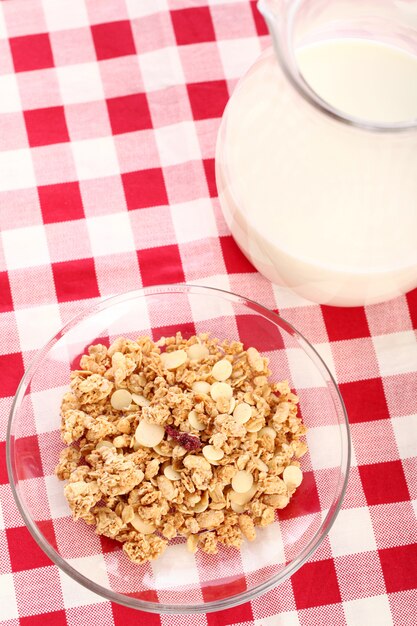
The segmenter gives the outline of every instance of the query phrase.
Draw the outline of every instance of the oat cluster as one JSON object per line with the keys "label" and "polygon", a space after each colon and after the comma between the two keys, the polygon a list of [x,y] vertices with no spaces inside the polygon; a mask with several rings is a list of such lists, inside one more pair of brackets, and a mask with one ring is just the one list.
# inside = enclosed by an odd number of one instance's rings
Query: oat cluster
{"label": "oat cluster", "polygon": [[286,507],[303,478],[298,459],[308,450],[302,438],[306,430],[297,414],[298,398],[291,391],[287,381],[269,382],[268,360],[252,347],[245,350],[241,342],[220,341],[204,333],[186,340],[178,332],[175,337],[163,338],[155,343],[145,335],[134,341],[120,337],[109,348],[100,344],[90,346],[80,361],[80,369],[71,373],[71,391],[64,395],[61,408],[61,435],[66,447],[61,453],[56,473],[59,478],[68,481],[64,489],[73,517],[95,526],[97,533],[122,542],[124,551],[133,562],[142,563],[156,558],[164,552],[170,539],[179,535],[186,538],[188,550],[216,554],[219,543],[239,548],[245,536],[250,541],[256,537],[256,527],[266,526],[274,520],[275,510]]}

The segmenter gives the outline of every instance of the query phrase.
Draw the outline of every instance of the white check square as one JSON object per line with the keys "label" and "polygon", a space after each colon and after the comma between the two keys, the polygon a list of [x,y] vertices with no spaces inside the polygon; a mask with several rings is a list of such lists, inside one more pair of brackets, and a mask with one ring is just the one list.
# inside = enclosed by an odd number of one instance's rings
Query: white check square
{"label": "white check square", "polygon": [[[339,467],[341,454],[341,441],[340,430],[337,425],[325,425],[327,426],[310,427],[306,435],[312,467],[316,470],[329,469]],[[325,441],[325,446],[322,445]]]}
{"label": "white check square", "polygon": [[258,37],[249,37],[247,38],[232,39],[226,40],[221,40],[217,42],[218,47],[225,75],[229,80],[234,79],[241,78],[261,53],[261,47]]}
{"label": "white check square", "polygon": [[387,376],[412,372],[415,371],[417,363],[417,342],[416,337],[413,331],[404,331],[393,334],[376,336],[372,338],[380,370],[382,376]]}
{"label": "white check square", "polygon": [[21,111],[22,107],[19,92],[18,83],[15,74],[8,74],[6,75],[0,76],[0,113],[8,113]]}
{"label": "white check square", "polygon": [[80,141],[75,141],[71,143],[71,147],[74,158],[77,174],[80,180],[84,180],[97,178],[119,174],[119,168],[115,146],[112,137],[104,137]]}
{"label": "white check square", "polygon": [[69,65],[56,68],[56,71],[63,102],[65,104],[70,104],[94,101],[104,99],[104,92],[98,64],[94,62],[75,65]]}
{"label": "white check square", "polygon": [[375,550],[377,548],[370,515],[368,507],[356,508],[342,509],[339,513],[333,526],[329,534],[329,538],[332,549],[332,553],[336,557]]}
{"label": "white check square", "polygon": [[59,3],[55,0],[42,0],[45,18],[47,25],[49,31],[68,30],[68,29],[85,27],[89,25],[89,20],[85,0],[59,0]]}
{"label": "white check square", "polygon": [[127,211],[118,213],[93,217],[87,219],[87,225],[93,256],[100,256],[120,253],[124,253],[135,250],[135,245],[131,225]]}
{"label": "white check square", "polygon": [[325,364],[328,368],[335,379],[336,379],[336,369],[330,343],[320,343],[313,346],[323,360]]}
{"label": "white check square", "polygon": [[347,626],[361,626],[374,624],[376,626],[393,626],[393,622],[388,597],[385,595],[376,596],[343,602],[343,605]]}
{"label": "white check square", "polygon": [[201,152],[194,123],[191,121],[187,121],[159,128],[154,131],[160,159],[161,166],[169,166],[187,162],[193,160],[201,159]]}
{"label": "white check square", "polygon": [[4,255],[7,269],[9,270],[48,264],[50,260],[47,241],[44,227],[40,225],[3,231],[1,235],[3,244]]}
{"label": "white check square", "polygon": [[20,340],[20,346],[23,351],[35,350],[40,348],[49,341],[62,326],[62,322],[58,304],[50,304],[48,305],[39,306],[29,309],[22,309],[15,312],[16,321]]}
{"label": "white check square", "polygon": [[155,589],[165,590],[174,587],[179,587],[187,585],[193,586],[199,576],[195,556],[188,551],[185,543],[171,545],[161,558],[151,563],[154,580]]}
{"label": "white check square", "polygon": [[170,10],[169,8],[167,0],[154,0],[146,2],[135,0],[125,0],[125,2],[130,19],[142,17],[152,14]]}
{"label": "white check square", "polygon": [[31,155],[31,151],[27,148],[15,150],[0,152],[0,192],[4,191],[36,187],[36,180]]}
{"label": "white check square", "polygon": [[241,547],[241,557],[244,570],[246,574],[257,571],[261,562],[264,567],[285,563],[286,559],[284,543],[280,527],[277,522],[274,522],[261,530],[263,532],[259,532],[253,542],[244,542]]}
{"label": "white check square", "polygon": [[[106,601],[105,599],[82,586],[59,569],[64,605],[67,609],[69,608],[102,603]],[[69,565],[82,574],[106,588],[109,588],[109,583],[104,556],[101,554],[91,556],[78,558],[68,560]]]}
{"label": "white check square", "polygon": [[154,91],[185,83],[185,80],[181,62],[177,48],[173,47],[167,47],[162,49],[142,54],[138,57],[144,84],[146,91]]}
{"label": "white check square", "polygon": [[417,457],[417,414],[391,418],[391,424],[394,432],[395,438],[399,453],[400,458],[403,459]]}
{"label": "white check square", "polygon": [[59,415],[62,398],[65,393],[69,391],[69,385],[65,385],[61,386],[53,387],[43,391],[32,391],[31,398],[33,408],[36,431],[39,434],[57,431],[59,427],[59,421],[57,421],[57,415]]}
{"label": "white check square", "polygon": [[0,575],[0,622],[8,620],[16,619],[19,617],[16,600],[16,594],[13,579],[13,574],[9,573],[9,574]]}
{"label": "white check square", "polygon": [[326,382],[314,363],[301,347],[299,348],[288,348],[286,352],[291,372],[292,377],[291,381],[294,388],[313,388],[324,387],[326,386]]}
{"label": "white check square", "polygon": [[52,519],[57,519],[71,516],[71,511],[64,494],[63,483],[54,475],[49,475],[44,477],[44,480],[46,491],[50,512]]}
{"label": "white check square", "polygon": [[212,237],[217,237],[218,233],[212,205],[210,199],[206,198],[200,199],[180,204],[171,205],[171,217],[174,227],[177,242],[180,244]]}
{"label": "white check square", "polygon": [[8,35],[7,32],[5,21],[2,8],[2,3],[0,3],[0,39],[6,39]]}
{"label": "white check square", "polygon": [[272,288],[273,290],[277,308],[282,309],[300,307],[314,306],[310,301],[297,294],[296,292],[284,287],[278,285],[272,284]]}
{"label": "white check square", "polygon": [[254,621],[254,626],[300,626],[300,622],[299,620],[297,611],[286,611],[280,613],[277,615],[272,615],[268,617],[258,619]]}

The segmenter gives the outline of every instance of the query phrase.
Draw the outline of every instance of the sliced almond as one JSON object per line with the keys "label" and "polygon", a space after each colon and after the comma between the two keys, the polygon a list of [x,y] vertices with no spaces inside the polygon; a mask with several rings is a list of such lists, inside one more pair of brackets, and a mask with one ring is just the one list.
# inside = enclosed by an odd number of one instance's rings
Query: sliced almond
{"label": "sliced almond", "polygon": [[168,465],[163,469],[165,477],[169,479],[171,481],[176,481],[181,479],[181,474],[174,469],[172,465]]}
{"label": "sliced almond", "polygon": [[251,473],[245,470],[239,470],[233,477],[231,483],[233,490],[238,493],[244,493],[248,492],[251,488],[253,484],[253,477]]}
{"label": "sliced almond", "polygon": [[210,388],[211,388],[210,384],[205,381],[195,381],[192,385],[192,390],[194,394],[201,394],[208,395],[210,392]]}
{"label": "sliced almond", "polygon": [[111,397],[110,402],[112,407],[116,410],[120,410],[127,409],[131,403],[132,399],[131,393],[125,389],[119,389],[114,392]]}
{"label": "sliced almond", "polygon": [[129,445],[130,441],[130,437],[129,437],[125,435],[118,435],[120,436],[116,436],[113,440],[113,444],[117,449],[121,448],[126,447]]}
{"label": "sliced almond", "polygon": [[282,478],[287,486],[298,487],[301,483],[303,479],[303,474],[299,467],[291,465],[285,468]]}
{"label": "sliced almond", "polygon": [[206,345],[201,344],[197,343],[190,346],[187,350],[187,355],[190,360],[200,361],[209,356],[209,350]]}
{"label": "sliced almond", "polygon": [[237,502],[232,501],[230,504],[231,509],[236,513],[241,514],[239,513],[244,513],[245,509],[245,506],[237,503]]}
{"label": "sliced almond", "polygon": [[114,448],[115,447],[113,443],[110,441],[106,440],[102,440],[96,444],[95,449],[97,450],[104,447],[110,448]]}
{"label": "sliced almond", "polygon": [[258,459],[256,463],[257,468],[262,472],[267,472],[269,471],[269,467],[268,466],[265,462],[260,459]]}
{"label": "sliced almond", "polygon": [[163,444],[159,444],[155,446],[153,446],[153,449],[160,455],[166,457],[171,457],[173,453],[173,449],[171,446],[167,446]]}
{"label": "sliced almond", "polygon": [[258,437],[261,437],[265,435],[271,438],[271,439],[275,439],[277,434],[275,430],[272,427],[266,426],[262,428],[261,428],[258,433]]}
{"label": "sliced almond", "polygon": [[257,490],[257,485],[255,482],[247,492],[243,493],[238,493],[232,489],[229,493],[229,497],[230,501],[238,504],[243,505],[249,502],[255,494]]}
{"label": "sliced almond", "polygon": [[200,421],[198,417],[198,413],[194,410],[193,410],[189,412],[188,416],[188,420],[191,426],[195,429],[199,431],[204,431],[205,427],[204,423]]}
{"label": "sliced almond", "polygon": [[224,457],[224,453],[223,450],[216,448],[212,445],[207,445],[203,447],[202,452],[207,461],[208,461],[213,464],[220,460]]}
{"label": "sliced almond", "polygon": [[156,527],[150,522],[142,520],[138,514],[135,514],[133,518],[130,522],[133,527],[139,532],[146,535],[151,534],[155,531]]}
{"label": "sliced almond", "polygon": [[279,499],[277,505],[276,503],[276,508],[280,509],[284,508],[288,505],[289,501],[289,497],[285,495],[279,495],[278,497]]}
{"label": "sliced almond", "polygon": [[255,419],[246,423],[246,428],[247,432],[252,433],[258,433],[263,427],[264,420],[262,419]]}
{"label": "sliced almond", "polygon": [[231,376],[232,372],[232,365],[227,359],[223,359],[214,364],[211,374],[217,381],[226,381]]}
{"label": "sliced almond", "polygon": [[146,407],[150,405],[150,401],[142,395],[133,393],[131,394],[133,402],[137,405],[141,407]]}
{"label": "sliced almond", "polygon": [[178,368],[184,364],[187,360],[187,354],[185,350],[180,349],[175,351],[169,352],[165,352],[160,355],[161,360],[166,370],[173,370]]}
{"label": "sliced almond", "polygon": [[124,523],[129,523],[133,520],[135,515],[133,507],[130,505],[125,505],[121,513],[121,517]]}
{"label": "sliced almond", "polygon": [[252,414],[252,407],[245,402],[240,402],[242,403],[237,404],[233,411],[233,415],[237,422],[243,424],[247,422],[251,418]]}
{"label": "sliced almond", "polygon": [[173,456],[174,458],[178,458],[182,457],[186,455],[188,451],[187,449],[180,445],[176,445],[173,450]]}
{"label": "sliced almond", "polygon": [[209,500],[208,497],[208,493],[206,490],[198,503],[192,508],[193,513],[200,513],[204,511],[208,508],[208,504]]}
{"label": "sliced almond", "polygon": [[229,400],[233,397],[233,388],[228,384],[224,382],[216,382],[211,385],[210,390],[210,394],[212,398],[215,402],[220,398],[225,398]]}
{"label": "sliced almond", "polygon": [[148,422],[144,420],[141,420],[135,432],[135,438],[138,443],[143,446],[148,447],[154,447],[158,445],[162,440],[164,436],[165,432],[164,428],[157,424],[153,424]]}

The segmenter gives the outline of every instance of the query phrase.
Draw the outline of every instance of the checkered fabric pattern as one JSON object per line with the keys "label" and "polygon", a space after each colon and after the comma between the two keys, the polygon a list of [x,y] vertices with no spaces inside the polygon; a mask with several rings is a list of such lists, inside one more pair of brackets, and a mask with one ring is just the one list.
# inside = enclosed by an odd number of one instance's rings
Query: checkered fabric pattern
{"label": "checkered fabric pattern", "polygon": [[[0,562],[0,623],[9,626],[120,625],[271,626],[390,626],[413,626],[417,621],[417,290],[393,301],[364,308],[344,309],[317,306],[274,286],[258,274],[237,248],[220,213],[214,178],[214,145],[222,111],[237,81],[270,40],[253,2],[226,0],[5,0],[0,3]],[[309,338],[336,376],[348,410],[353,440],[353,465],[345,501],[335,525],[312,559],[284,584],[252,602],[218,613],[189,617],[146,615],[105,601],[61,574],[31,539],[13,502],[5,465],[5,437],[7,420],[17,383],[36,352],[66,321],[104,297],[144,286],[183,281],[214,286],[246,295],[279,312]]]}

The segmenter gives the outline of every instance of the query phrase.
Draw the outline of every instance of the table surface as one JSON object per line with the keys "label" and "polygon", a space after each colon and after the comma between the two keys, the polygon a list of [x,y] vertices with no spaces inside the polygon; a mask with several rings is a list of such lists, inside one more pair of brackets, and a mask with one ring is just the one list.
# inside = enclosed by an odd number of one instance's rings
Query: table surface
{"label": "table surface", "polygon": [[[214,180],[214,147],[221,114],[237,80],[270,41],[253,2],[218,0],[6,0],[0,3],[0,592],[0,622],[9,626],[113,624],[284,626],[362,626],[415,625],[417,621],[417,290],[393,301],[364,308],[343,309],[317,306],[274,286],[257,273],[237,249],[220,212]],[[17,383],[37,350],[64,323],[102,297],[158,283],[183,281],[216,286],[249,296],[278,311],[309,338],[335,374],[348,409],[353,441],[353,462],[347,493],[336,523],[314,557],[288,581],[257,600],[226,611],[195,617],[151,616],[115,605],[85,590],[58,571],[31,539],[13,502],[5,465],[5,438],[8,415]]]}

